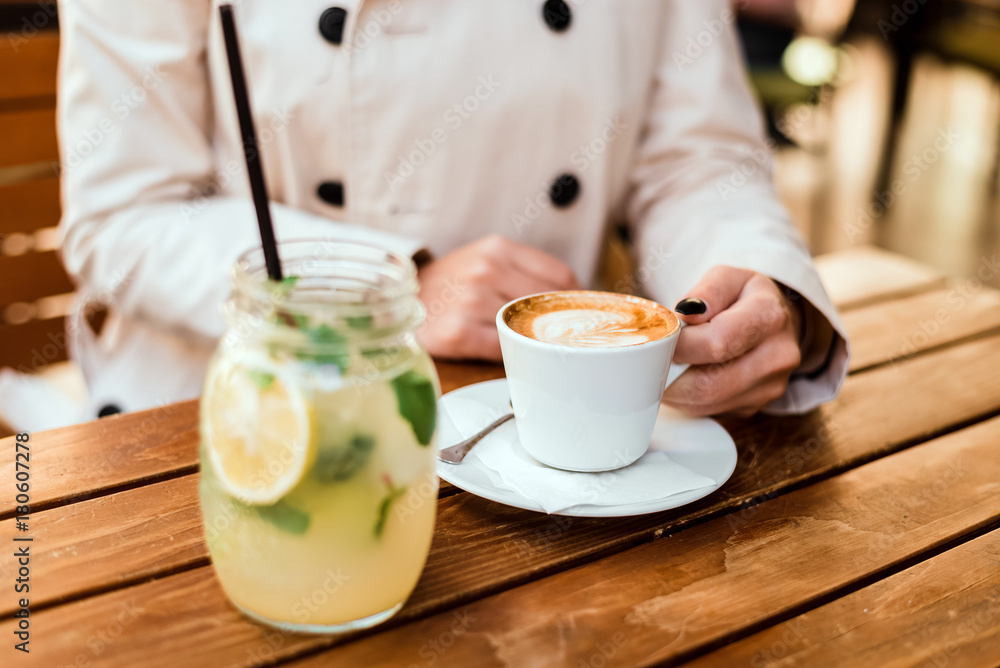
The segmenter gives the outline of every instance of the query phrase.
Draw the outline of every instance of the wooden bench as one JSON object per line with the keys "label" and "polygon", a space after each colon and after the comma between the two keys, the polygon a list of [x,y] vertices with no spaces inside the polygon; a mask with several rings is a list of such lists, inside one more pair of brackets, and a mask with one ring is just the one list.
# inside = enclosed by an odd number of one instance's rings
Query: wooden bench
{"label": "wooden bench", "polygon": [[[67,359],[64,321],[74,287],[64,270],[58,254],[58,224],[60,216],[58,156],[55,122],[56,71],[59,45],[58,33],[54,30],[26,30],[5,33],[0,42],[0,241],[0,339],[0,367],[11,367],[23,372],[52,371],[52,365]],[[40,5],[31,5],[34,10],[43,11]]]}

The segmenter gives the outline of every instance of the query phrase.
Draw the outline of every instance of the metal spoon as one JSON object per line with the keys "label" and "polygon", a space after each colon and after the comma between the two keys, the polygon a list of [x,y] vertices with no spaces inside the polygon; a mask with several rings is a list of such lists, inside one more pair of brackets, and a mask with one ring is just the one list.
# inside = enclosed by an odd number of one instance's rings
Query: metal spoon
{"label": "metal spoon", "polygon": [[438,459],[446,463],[455,464],[461,463],[474,446],[487,435],[493,431],[498,427],[514,417],[513,411],[502,416],[472,436],[462,441],[457,444],[441,450],[438,453]]}

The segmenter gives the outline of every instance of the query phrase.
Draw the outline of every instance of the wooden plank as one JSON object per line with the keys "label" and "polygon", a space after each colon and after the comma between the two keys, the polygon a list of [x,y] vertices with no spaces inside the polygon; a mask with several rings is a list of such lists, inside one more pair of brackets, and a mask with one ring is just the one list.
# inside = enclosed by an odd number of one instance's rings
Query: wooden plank
{"label": "wooden plank", "polygon": [[72,292],[76,288],[66,273],[58,253],[54,251],[40,252],[29,252],[22,255],[12,256],[0,256],[0,276],[4,276],[6,280],[0,281],[0,308],[15,302],[32,302],[40,298]]}
{"label": "wooden plank", "polygon": [[12,185],[0,185],[0,228],[0,234],[21,233],[28,233],[38,229],[58,225],[60,217],[59,178],[46,178]]}
{"label": "wooden plank", "polygon": [[[616,665],[644,666],[685,658],[823,596],[832,596],[886,568],[906,562],[975,530],[995,524],[1000,505],[996,492],[1000,466],[993,445],[1000,436],[1000,418],[914,448],[758,506],[744,525],[722,518],[579,568],[479,601],[457,612],[468,622],[468,629],[440,658],[440,666],[503,666],[513,657],[532,657],[519,665],[578,665],[602,654]],[[456,619],[449,611],[292,665],[303,668],[325,665],[406,665],[431,638],[441,637]]]}
{"label": "wooden plank", "polygon": [[503,365],[499,364],[480,362],[454,362],[442,360],[435,360],[442,388],[442,393],[446,393],[463,386],[504,377]]}
{"label": "wooden plank", "polygon": [[0,128],[3,128],[3,149],[0,153],[0,168],[39,162],[58,162],[59,156],[56,136],[55,111],[54,108],[14,111],[0,113]]}
{"label": "wooden plank", "polygon": [[851,371],[855,371],[894,360],[906,359],[922,351],[949,344],[988,332],[995,332],[1000,326],[1000,292],[989,288],[974,289],[963,280],[951,287],[858,308],[843,314],[843,320],[852,343]]}
{"label": "wooden plank", "polygon": [[37,371],[47,364],[67,360],[65,340],[65,319],[60,317],[41,320],[34,320],[18,325],[0,325],[0,367],[9,366],[24,372]]}
{"label": "wooden plank", "polygon": [[[299,668],[323,665],[410,665],[433,650],[440,665],[512,665],[561,665],[576,666],[611,643],[615,665],[645,665],[721,643],[731,632],[749,628],[824,596],[835,596],[892,564],[901,567],[923,553],[994,522],[1000,507],[995,481],[1000,473],[1000,459],[992,456],[1000,430],[998,418],[756,506],[751,516],[717,519],[603,559],[407,625],[397,626],[300,663]],[[201,568],[32,614],[32,631],[39,637],[54,639],[37,649],[47,665],[61,665],[85,649],[84,640],[97,634],[126,609],[137,611],[101,655],[102,666],[134,665],[140,655],[145,666],[172,665],[177,647],[197,646],[200,660],[212,666],[257,665],[343,640],[283,634],[254,624],[226,604],[209,568]],[[483,550],[478,553],[481,575],[509,556]],[[434,651],[427,641],[444,637],[451,632],[447,652]],[[464,619],[463,633],[456,639],[455,622]],[[11,631],[12,620],[0,625],[0,633]],[[403,620],[411,616],[409,605],[401,614]]]}
{"label": "wooden plank", "polygon": [[[71,500],[78,501],[127,485],[134,485],[183,472],[193,472],[197,466],[197,402],[189,401],[150,410],[110,416],[93,422],[37,433],[32,436],[32,507],[38,510]],[[15,506],[14,499],[2,498],[0,502],[0,518],[11,517]],[[14,476],[13,462],[2,461],[0,468],[10,481]],[[11,438],[0,441],[0,449],[14,450]]]}
{"label": "wooden plank", "polygon": [[994,666],[1000,653],[1000,531],[994,531],[872,585],[686,664],[689,668],[721,666],[857,666],[861,664],[890,668],[897,666]]}
{"label": "wooden plank", "polygon": [[[801,418],[769,418],[730,424],[742,452],[735,477],[719,492],[682,510],[649,516],[608,520],[551,517],[498,505],[467,493],[441,499],[433,549],[419,586],[398,620],[414,620],[615,552],[635,547],[721,514],[745,506],[748,502],[805,485],[982,414],[1000,410],[1000,379],[983,360],[1000,358],[1000,337],[996,337],[918,357],[894,368],[884,367],[849,378],[842,399],[814,415]],[[207,568],[197,568],[187,574],[126,589],[144,610],[160,609],[161,584],[180,608],[157,620],[155,629],[143,628],[137,637],[121,643],[122,658],[137,650],[131,643],[177,644],[188,630],[192,614],[202,622],[210,618],[215,638],[199,648],[217,665],[236,665],[267,636],[234,613],[228,614]],[[131,582],[151,576],[146,562],[127,556],[117,563],[107,560],[104,546],[92,552],[87,545],[106,545],[121,518],[111,498],[99,505],[80,503],[50,511],[45,522],[77,513],[98,515],[76,533],[71,543],[84,546],[60,568],[82,572],[65,587],[49,570],[54,562],[44,558],[33,571],[38,579],[57,583],[45,596],[74,598],[83,592],[108,589],[118,582]],[[116,548],[124,555],[158,554],[161,574],[200,565],[204,556],[182,541],[178,550],[160,545],[160,535],[194,536],[199,526],[194,483],[178,481],[163,484],[154,494],[171,497],[171,512],[161,518],[156,501],[143,502],[147,487],[121,492],[122,503],[140,510],[135,522],[156,522],[157,533],[134,532]],[[286,657],[330,641],[326,639],[303,639],[279,636]],[[760,504],[720,520],[736,531],[753,522],[763,508]],[[189,581],[198,601],[179,603],[175,598]],[[186,500],[166,491],[186,489]],[[118,653],[103,658],[116,665]],[[780,505],[788,495],[769,502]]]}
{"label": "wooden plank", "polygon": [[[49,603],[151,577],[178,565],[209,562],[198,502],[197,476],[189,475],[41,512],[34,512],[30,517],[30,534],[33,538],[31,566],[34,577],[31,589],[31,600],[36,608]],[[10,596],[0,601],[0,617],[16,610],[17,601]],[[16,520],[12,518],[0,523],[9,536],[19,535],[14,525]],[[36,486],[45,482],[36,475],[32,479]]]}
{"label": "wooden plank", "polygon": [[844,311],[866,305],[943,287],[946,281],[944,273],[909,258],[870,246],[864,246],[815,257],[816,267],[831,298],[840,310]]}
{"label": "wooden plank", "polygon": [[[112,416],[98,421],[71,426],[43,433],[45,453],[33,475],[37,481],[45,481],[45,485],[33,489],[34,503],[47,507],[82,498],[124,485],[195,469],[198,463],[197,401],[188,401],[142,412]],[[470,383],[502,376],[502,366],[490,364],[467,364],[437,361],[444,391]],[[42,362],[54,361],[56,357],[45,357],[54,350],[45,347],[34,346],[13,356],[28,372]],[[60,359],[64,359],[65,338],[63,325],[49,331],[53,338],[41,337],[33,331],[30,338],[40,341],[46,339],[54,347],[58,344]],[[12,499],[0,497],[0,519],[11,516],[15,504]],[[6,474],[10,480],[14,474],[13,463],[0,460],[0,480]],[[6,346],[5,327],[0,327],[0,351],[7,352]],[[0,447],[10,447],[10,441],[0,441]],[[33,322],[19,327],[34,327]]]}
{"label": "wooden plank", "polygon": [[0,43],[0,101],[37,97],[54,96],[56,92],[56,76],[59,48],[59,34],[54,31],[41,31],[30,37],[24,36],[19,33],[8,34]]}

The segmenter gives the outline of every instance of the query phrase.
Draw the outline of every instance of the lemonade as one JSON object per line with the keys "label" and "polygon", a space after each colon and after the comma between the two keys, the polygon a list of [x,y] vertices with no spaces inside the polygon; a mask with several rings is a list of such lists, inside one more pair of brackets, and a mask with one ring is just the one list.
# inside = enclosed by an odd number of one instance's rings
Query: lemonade
{"label": "lemonade", "polygon": [[[230,599],[249,616],[291,630],[329,632],[363,627],[382,621],[398,610],[415,587],[429,551],[435,518],[438,480],[435,471],[436,401],[440,390],[432,361],[416,343],[412,332],[422,316],[408,261],[362,246],[341,243],[327,263],[302,263],[297,274],[283,285],[259,290],[246,277],[255,274],[248,262],[237,272],[234,301],[230,309],[230,330],[216,352],[206,378],[201,406],[201,500],[208,544],[218,578]],[[361,280],[356,270],[338,279],[347,253],[353,265],[370,263],[373,274]],[[286,266],[295,270],[295,248],[281,247]]]}

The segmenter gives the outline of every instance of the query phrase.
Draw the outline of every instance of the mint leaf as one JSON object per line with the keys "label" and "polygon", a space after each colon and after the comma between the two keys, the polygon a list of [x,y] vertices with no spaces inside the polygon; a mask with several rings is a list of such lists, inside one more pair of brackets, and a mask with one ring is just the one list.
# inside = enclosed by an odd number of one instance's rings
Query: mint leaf
{"label": "mint leaf", "polygon": [[307,319],[302,316],[295,316],[299,326],[316,346],[323,349],[318,351],[314,350],[296,352],[296,357],[304,361],[312,362],[319,365],[330,364],[338,365],[342,373],[346,372],[350,359],[347,349],[346,338],[330,326],[324,323],[316,327],[309,327]]}
{"label": "mint leaf", "polygon": [[420,444],[426,446],[430,443],[434,433],[436,422],[436,401],[434,385],[429,378],[413,370],[410,370],[393,379],[391,383],[396,395],[399,413],[409,422],[417,439]]}
{"label": "mint leaf", "polygon": [[282,500],[271,506],[255,506],[256,510],[262,518],[282,530],[295,535],[300,535],[306,532],[310,523],[310,515],[305,512],[287,504]]}
{"label": "mint leaf", "polygon": [[271,292],[280,297],[287,296],[294,288],[301,277],[294,275],[286,276],[279,282],[270,281],[269,283]]}
{"label": "mint leaf", "polygon": [[324,322],[318,326],[311,328],[306,328],[308,336],[316,343],[327,345],[336,345],[346,343],[346,338],[336,330]]}
{"label": "mint leaf", "polygon": [[350,328],[358,330],[367,330],[371,328],[374,320],[372,315],[364,315],[362,316],[347,317],[346,322]]}
{"label": "mint leaf", "polygon": [[317,458],[313,470],[314,476],[322,483],[330,483],[339,482],[349,479],[366,465],[374,448],[375,440],[372,436],[364,434],[357,434],[344,446],[332,448],[321,448],[317,454]]}
{"label": "mint leaf", "polygon": [[376,521],[374,528],[374,534],[376,538],[381,538],[384,531],[388,513],[392,505],[407,489],[406,485],[397,488],[391,485],[389,491],[379,504]]}
{"label": "mint leaf", "polygon": [[265,390],[272,385],[275,379],[274,375],[264,372],[256,370],[248,370],[247,375],[254,384],[261,390]]}

